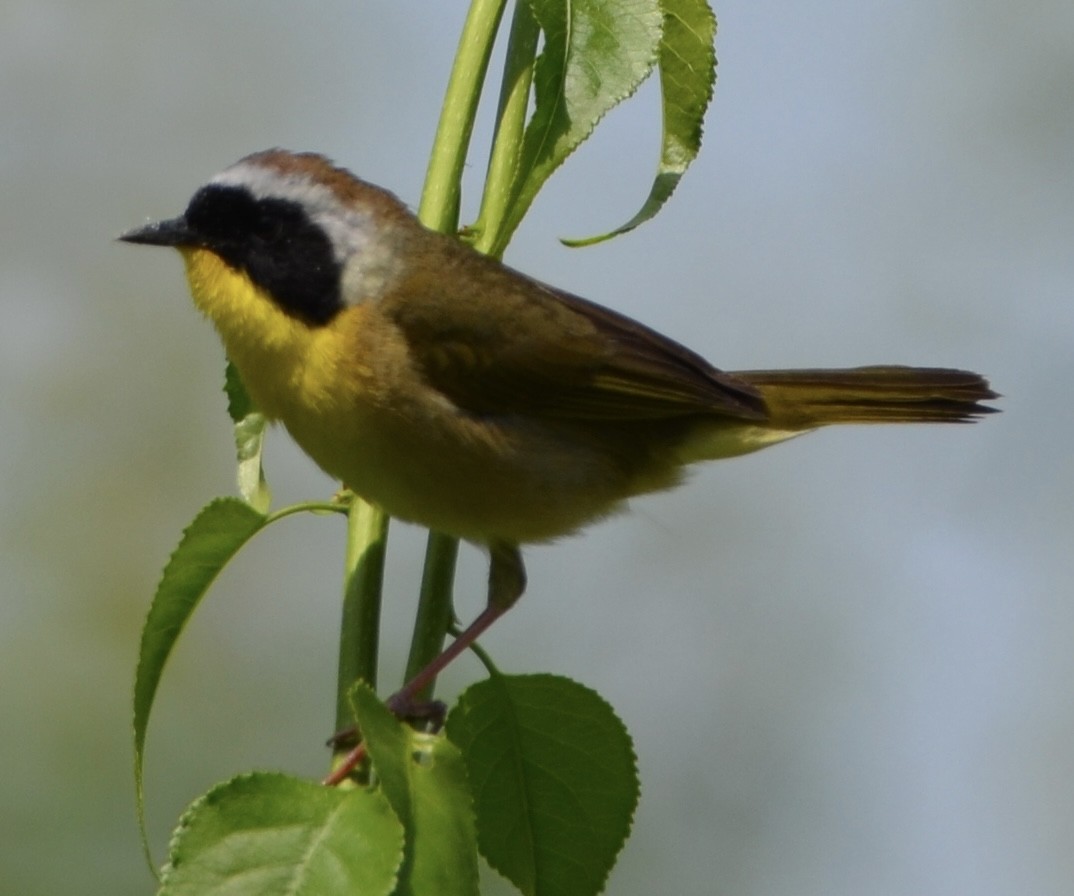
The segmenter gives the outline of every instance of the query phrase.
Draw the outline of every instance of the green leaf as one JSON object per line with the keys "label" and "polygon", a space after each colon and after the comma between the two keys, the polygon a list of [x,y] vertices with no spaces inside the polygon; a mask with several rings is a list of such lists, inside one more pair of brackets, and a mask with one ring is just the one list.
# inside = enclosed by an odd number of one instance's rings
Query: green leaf
{"label": "green leaf", "polygon": [[442,734],[434,735],[421,733],[399,722],[368,687],[360,682],[351,692],[359,728],[365,741],[376,777],[387,799],[406,829],[406,855],[400,874],[398,896],[433,894],[437,896],[478,896],[477,845],[472,805],[462,758],[457,748]]}
{"label": "green leaf", "polygon": [[169,863],[163,871],[160,896],[354,896],[387,896],[395,891],[397,874],[403,859],[403,828],[382,793],[367,789],[340,790],[279,774],[257,773],[237,777],[217,786],[195,802],[182,817],[170,847]]}
{"label": "green leaf", "polygon": [[143,775],[145,738],[151,709],[164,666],[183,628],[209,586],[223,567],[246,542],[266,524],[266,517],[243,502],[232,498],[214,500],[203,509],[185,531],[179,545],[166,566],[143,627],[135,682],[133,713],[135,760],[134,766],[139,819],[142,827],[143,844],[149,854],[145,838]]}
{"label": "green leaf", "polygon": [[706,0],[661,0],[664,13],[663,36],[660,43],[658,68],[660,73],[663,128],[662,149],[657,171],[649,195],[639,211],[628,222],[605,234],[585,239],[563,240],[565,244],[572,246],[590,245],[629,231],[655,216],[673,192],[682,176],[699,152],[702,138],[704,116],[712,97],[716,74],[716,61],[713,43],[716,30],[716,20]]}
{"label": "green leaf", "polygon": [[594,692],[570,680],[550,675],[494,676],[467,689],[447,720],[447,734],[463,753],[475,804],[480,849],[489,863],[528,896],[591,896],[600,892],[629,831],[640,790],[631,738],[609,705]]}
{"label": "green leaf", "polygon": [[227,410],[232,422],[237,423],[247,416],[255,411],[253,403],[237,370],[232,362],[228,359],[225,370],[225,382],[224,389],[228,402]]}
{"label": "green leaf", "polygon": [[264,474],[262,459],[264,440],[268,424],[267,418],[255,410],[234,424],[234,433],[238,466],[237,471],[237,484],[241,497],[256,510],[262,513],[267,513],[271,505],[271,493]]}
{"label": "green leaf", "polygon": [[261,513],[267,513],[271,505],[271,493],[264,474],[262,459],[264,439],[268,425],[267,419],[255,408],[233,363],[229,360],[226,366],[224,390],[228,400],[228,413],[233,423],[237,460],[237,484],[240,496],[249,504]]}
{"label": "green leaf", "polygon": [[633,94],[652,70],[658,56],[663,18],[659,0],[529,0],[530,7],[543,32],[544,46],[534,68],[534,112],[524,134],[518,169],[518,179],[505,223],[490,254],[499,255],[545,181],[592,132],[598,122],[610,109]]}

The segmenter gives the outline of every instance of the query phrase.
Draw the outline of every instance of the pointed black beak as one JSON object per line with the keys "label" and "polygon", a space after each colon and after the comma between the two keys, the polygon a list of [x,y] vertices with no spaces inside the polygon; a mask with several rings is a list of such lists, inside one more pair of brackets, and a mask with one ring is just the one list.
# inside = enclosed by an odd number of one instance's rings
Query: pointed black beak
{"label": "pointed black beak", "polygon": [[184,216],[153,223],[130,231],[117,238],[121,241],[138,244],[176,247],[200,245],[203,241],[189,226]]}

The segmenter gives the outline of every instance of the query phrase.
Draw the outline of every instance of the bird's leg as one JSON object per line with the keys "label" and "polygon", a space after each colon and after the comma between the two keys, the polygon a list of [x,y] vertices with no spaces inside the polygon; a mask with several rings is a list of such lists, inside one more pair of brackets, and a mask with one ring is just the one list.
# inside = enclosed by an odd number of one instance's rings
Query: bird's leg
{"label": "bird's leg", "polygon": [[[526,573],[518,545],[500,542],[489,544],[490,564],[487,605],[473,622],[455,638],[453,642],[386,701],[393,713],[401,718],[412,714],[414,697],[428,686],[442,670],[471,645],[498,619],[514,605],[525,589]],[[364,743],[359,743],[323,782],[329,785],[339,784],[365,757]],[[353,733],[348,731],[337,734],[329,743],[338,743],[341,736]]]}
{"label": "bird's leg", "polygon": [[518,600],[525,588],[526,576],[520,552],[516,544],[494,543],[489,545],[490,553],[490,566],[487,605],[479,615],[447,648],[420,671],[397,692],[388,699],[387,704],[397,716],[405,716],[414,697],[426,688],[444,668],[473,643]]}

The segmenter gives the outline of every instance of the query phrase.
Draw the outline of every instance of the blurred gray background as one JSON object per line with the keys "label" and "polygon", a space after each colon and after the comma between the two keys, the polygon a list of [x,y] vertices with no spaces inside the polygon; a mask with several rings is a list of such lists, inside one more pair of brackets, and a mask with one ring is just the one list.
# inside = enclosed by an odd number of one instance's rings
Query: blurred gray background
{"label": "blurred gray background", "polygon": [[[644,791],[634,831],[608,889],[615,894],[1066,894],[1074,890],[1074,421],[1069,406],[1074,367],[1074,6],[1065,2],[720,0],[719,85],[700,158],[658,220],[606,246],[568,251],[555,238],[599,232],[629,218],[646,193],[660,139],[654,86],[617,112],[549,184],[507,255],[523,270],[638,317],[730,369],[894,362],[964,366],[990,375],[1005,412],[975,427],[832,429],[754,456],[701,469],[684,490],[636,502],[633,513],[529,554],[529,595],[483,642],[507,671],[558,671],[599,689],[636,737]],[[0,477],[0,893],[146,894],[155,888],[141,859],[133,810],[129,705],[139,628],[162,566],[184,526],[210,497],[232,491],[231,435],[220,391],[223,360],[215,335],[191,308],[177,257],[114,243],[125,228],[180,211],[196,186],[243,154],[272,145],[320,150],[416,204],[464,2],[146,3],[6,0],[0,12]],[[321,775],[332,716],[342,526],[322,518],[289,520],[255,541],[209,595],[169,665],[150,733],[147,775],[151,835],[158,858],[181,808],[215,781],[254,766]],[[425,533],[396,525],[391,544],[383,685],[399,680]],[[331,495],[333,485],[276,433],[266,459],[278,502]],[[467,618],[480,608],[485,558],[463,549],[459,608]],[[467,209],[471,219],[489,131],[486,107],[476,136]],[[467,658],[443,682],[447,696],[481,673]]]}

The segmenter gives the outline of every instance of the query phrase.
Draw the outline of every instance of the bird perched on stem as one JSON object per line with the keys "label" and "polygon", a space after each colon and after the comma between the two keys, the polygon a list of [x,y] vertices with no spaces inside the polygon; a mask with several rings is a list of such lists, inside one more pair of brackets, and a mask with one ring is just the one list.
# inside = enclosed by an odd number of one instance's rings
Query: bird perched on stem
{"label": "bird perched on stem", "polygon": [[391,701],[398,709],[520,597],[526,581],[519,545],[557,538],[613,512],[629,497],[675,486],[692,463],[749,453],[825,425],[847,423],[961,423],[994,410],[979,403],[997,397],[979,374],[954,369],[877,366],[843,369],[720,371],[692,351],[623,315],[530,278],[446,235],[428,230],[394,196],[315,155],[274,149],[247,156],[198,189],[181,216],[137,229],[120,237],[127,242],[175,247],[183,257],[195,305],[213,322],[254,403],[269,418],[280,421],[318,466],[391,515],[489,547],[491,557],[487,608],[470,627]]}

